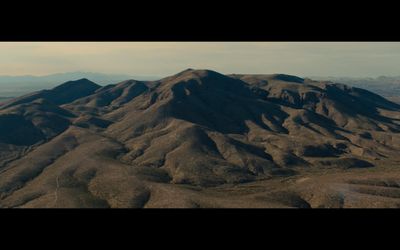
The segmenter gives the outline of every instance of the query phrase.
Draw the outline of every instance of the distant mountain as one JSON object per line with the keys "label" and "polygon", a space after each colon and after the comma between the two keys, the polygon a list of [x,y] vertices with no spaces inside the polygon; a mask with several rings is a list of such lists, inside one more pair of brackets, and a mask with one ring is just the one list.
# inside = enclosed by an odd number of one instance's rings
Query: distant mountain
{"label": "distant mountain", "polygon": [[95,83],[84,78],[74,81],[69,81],[49,90],[43,90],[29,94],[13,99],[8,102],[3,103],[1,107],[6,108],[20,104],[28,103],[35,100],[40,99],[44,99],[58,105],[64,104],[75,100],[85,96],[93,94],[93,93],[102,86],[95,84]]}
{"label": "distant mountain", "polygon": [[207,207],[336,207],[379,206],[396,207],[400,202],[398,190],[400,174],[397,166],[400,162],[400,106],[370,91],[338,83],[318,81],[283,74],[263,75],[224,75],[214,71],[189,69],[155,81],[128,80],[102,87],[87,79],[67,82],[53,89],[35,92],[12,100],[0,107],[0,207],[188,207],[192,208]]}
{"label": "distant mountain", "polygon": [[102,85],[117,83],[127,79],[152,80],[158,79],[157,77],[145,76],[137,76],[121,75],[107,74],[87,72],[66,72],[68,73],[63,73],[47,75],[43,76],[33,76],[29,75],[23,76],[0,76],[0,96],[5,97],[13,97],[18,96],[42,89],[46,89],[55,87],[61,83],[72,80],[76,80],[84,78],[88,79]]}
{"label": "distant mountain", "polygon": [[374,78],[369,77],[364,78],[350,77],[309,77],[316,80],[325,81],[329,81],[341,83],[356,87],[363,88],[379,94],[393,101],[400,103],[400,76],[391,77],[385,76],[382,76]]}

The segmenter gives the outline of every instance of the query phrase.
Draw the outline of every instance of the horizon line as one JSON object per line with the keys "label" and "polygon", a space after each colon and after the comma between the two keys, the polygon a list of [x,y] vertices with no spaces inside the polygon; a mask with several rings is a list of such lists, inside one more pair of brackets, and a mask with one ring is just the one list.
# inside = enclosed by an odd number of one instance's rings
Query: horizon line
{"label": "horizon line", "polygon": [[[169,76],[169,73],[163,76],[157,75],[136,75],[125,73],[110,73],[91,71],[82,71],[78,70],[76,71],[72,71],[58,72],[38,75],[32,74],[14,75],[0,74],[0,77],[45,77],[49,76],[66,74],[70,73],[93,74],[99,74],[111,76],[117,76],[138,77],[155,77],[159,78],[159,77],[163,78],[164,77]],[[281,74],[285,74],[307,78],[317,77],[332,78],[370,78],[391,77],[395,78],[400,77],[400,75],[387,75],[365,76],[359,76],[339,75],[335,76],[329,75],[304,75],[294,74],[288,73],[279,72],[275,73],[222,73],[225,75],[235,74],[252,75],[264,75]],[[210,70],[209,68],[204,70]],[[211,71],[220,72],[214,70]],[[183,70],[178,72],[182,72]]]}

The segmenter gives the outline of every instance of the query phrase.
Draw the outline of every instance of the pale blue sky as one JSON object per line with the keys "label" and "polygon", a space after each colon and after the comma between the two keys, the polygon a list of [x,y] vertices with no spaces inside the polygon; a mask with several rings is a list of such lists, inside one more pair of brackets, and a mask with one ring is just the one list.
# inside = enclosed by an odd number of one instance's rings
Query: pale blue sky
{"label": "pale blue sky", "polygon": [[74,71],[83,71],[118,74],[167,76],[188,68],[204,68],[211,69],[224,73],[284,73],[305,76],[396,76],[400,75],[400,42],[365,42],[359,43],[349,42],[217,42],[0,42],[0,75],[42,75]]}

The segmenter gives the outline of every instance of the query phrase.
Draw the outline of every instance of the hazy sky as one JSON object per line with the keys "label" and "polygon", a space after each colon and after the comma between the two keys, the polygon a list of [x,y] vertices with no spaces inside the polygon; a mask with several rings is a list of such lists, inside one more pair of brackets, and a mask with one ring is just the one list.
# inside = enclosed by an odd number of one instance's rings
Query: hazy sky
{"label": "hazy sky", "polygon": [[211,69],[224,73],[284,73],[302,76],[400,76],[400,42],[385,43],[381,42],[358,43],[342,42],[246,42],[0,42],[0,75],[41,75],[74,71],[81,71],[135,75],[165,76],[173,74],[188,68],[204,68]]}

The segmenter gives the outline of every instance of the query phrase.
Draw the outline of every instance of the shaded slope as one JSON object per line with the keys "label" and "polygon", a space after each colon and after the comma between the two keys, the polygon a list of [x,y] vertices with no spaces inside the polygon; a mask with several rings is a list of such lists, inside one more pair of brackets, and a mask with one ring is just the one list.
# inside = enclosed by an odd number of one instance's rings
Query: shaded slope
{"label": "shaded slope", "polygon": [[[70,112],[55,105],[54,104],[43,99],[38,99],[32,102],[16,105],[6,108],[0,109],[0,119],[4,119],[8,117],[14,117],[14,119],[8,119],[6,124],[5,122],[0,126],[8,126],[0,131],[0,135],[7,136],[7,135],[14,136],[21,139],[20,144],[29,145],[33,144],[41,140],[45,140],[53,137],[68,128],[71,119],[76,116]],[[0,139],[0,142],[13,144],[17,144],[16,142],[8,141],[4,141]]]}
{"label": "shaded slope", "polygon": [[0,157],[0,167],[4,167],[12,159],[16,156],[20,157],[29,151],[31,147],[47,141],[66,130],[70,125],[76,116],[73,112],[69,111],[58,106],[58,104],[66,103],[94,92],[100,86],[85,79],[80,79],[82,80],[67,82],[51,90],[45,90],[11,100],[0,107],[0,146],[3,151]]}
{"label": "shaded slope", "polygon": [[44,90],[40,91],[17,98],[16,98],[4,103],[0,108],[7,108],[16,105],[30,102],[42,98],[53,103],[57,105],[68,103],[80,98],[94,93],[96,89],[100,88],[100,86],[86,79],[79,79],[81,80],[72,81],[64,83],[50,90]]}

